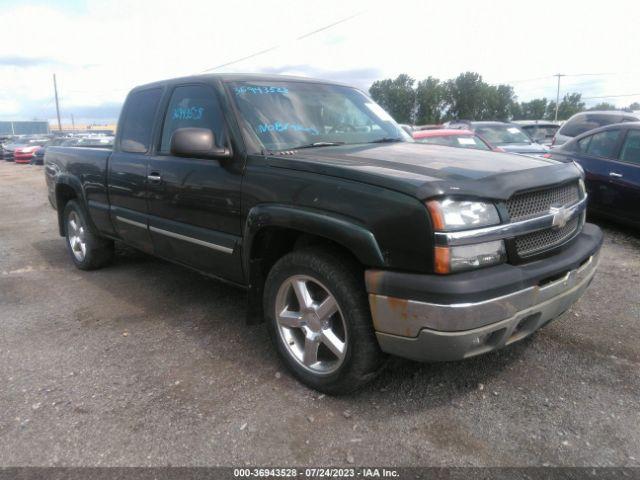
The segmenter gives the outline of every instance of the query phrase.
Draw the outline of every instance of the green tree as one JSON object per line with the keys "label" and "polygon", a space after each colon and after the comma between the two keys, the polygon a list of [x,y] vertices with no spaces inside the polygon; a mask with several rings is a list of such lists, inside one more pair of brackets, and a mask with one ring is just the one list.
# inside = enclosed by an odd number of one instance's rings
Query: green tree
{"label": "green tree", "polygon": [[601,102],[588,109],[591,110],[617,110],[617,107],[613,104],[606,102]]}
{"label": "green tree", "polygon": [[446,116],[450,119],[482,119],[485,108],[485,99],[487,92],[486,85],[479,74],[474,72],[464,72],[454,79],[448,81],[444,83],[446,104]]}
{"label": "green tree", "polygon": [[628,109],[632,111],[636,111],[640,110],[640,103],[638,102],[633,102],[633,103],[629,105]]}
{"label": "green tree", "polygon": [[[558,120],[565,120],[569,118],[573,115],[582,111],[585,109],[585,104],[581,100],[581,94],[577,93],[564,94],[565,95],[559,105],[558,112]],[[546,118],[552,121],[555,117],[556,103],[552,101],[547,106]]]}
{"label": "green tree", "polygon": [[418,82],[415,93],[416,103],[416,124],[437,124],[442,122],[445,104],[445,90],[443,85],[439,79],[430,76],[426,79]]}
{"label": "green tree", "polygon": [[395,79],[388,79],[376,81],[370,87],[369,92],[372,98],[386,110],[398,123],[412,123],[412,117],[414,112],[415,98],[415,91],[413,87],[415,80],[406,74],[401,74]]}
{"label": "green tree", "polygon": [[481,120],[494,120],[507,121],[512,117],[512,113],[514,109],[515,101],[515,95],[512,87],[508,85],[504,85],[493,86],[485,84],[484,88],[485,92],[484,107]]}
{"label": "green tree", "polygon": [[528,102],[523,102],[519,104],[520,111],[518,115],[514,115],[514,119],[531,120],[537,120],[545,118],[545,114],[547,110],[548,99],[544,98],[537,99],[533,99]]}

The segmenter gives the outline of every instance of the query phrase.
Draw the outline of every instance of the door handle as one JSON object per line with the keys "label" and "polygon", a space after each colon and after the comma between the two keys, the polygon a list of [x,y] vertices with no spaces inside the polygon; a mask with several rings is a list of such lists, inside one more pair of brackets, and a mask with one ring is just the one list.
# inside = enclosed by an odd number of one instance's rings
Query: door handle
{"label": "door handle", "polygon": [[622,178],[623,176],[624,175],[614,172],[609,172],[609,176],[611,177],[618,178]]}
{"label": "door handle", "polygon": [[162,179],[162,178],[159,172],[153,172],[147,175],[147,177],[150,183],[157,184],[161,183]]}

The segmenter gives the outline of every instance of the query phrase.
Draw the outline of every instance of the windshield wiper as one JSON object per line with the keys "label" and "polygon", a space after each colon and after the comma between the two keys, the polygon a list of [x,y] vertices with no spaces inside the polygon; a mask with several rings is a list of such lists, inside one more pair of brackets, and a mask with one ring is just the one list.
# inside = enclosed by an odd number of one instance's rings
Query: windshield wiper
{"label": "windshield wiper", "polygon": [[400,137],[384,137],[379,139],[368,142],[370,143],[385,143],[402,142],[405,140],[404,139]]}
{"label": "windshield wiper", "polygon": [[343,145],[346,143],[344,142],[326,142],[322,141],[324,142],[316,142],[308,144],[305,144],[298,146],[285,149],[285,151],[296,150],[310,148],[314,148],[332,146],[338,146]]}

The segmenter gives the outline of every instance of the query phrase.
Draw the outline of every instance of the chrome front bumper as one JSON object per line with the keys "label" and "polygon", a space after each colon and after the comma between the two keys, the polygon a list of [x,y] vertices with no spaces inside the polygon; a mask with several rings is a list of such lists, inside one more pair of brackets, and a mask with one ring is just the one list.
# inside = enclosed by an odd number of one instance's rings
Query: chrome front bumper
{"label": "chrome front bumper", "polygon": [[541,285],[537,285],[502,296],[475,303],[439,304],[415,301],[373,294],[368,294],[374,326],[379,344],[382,350],[388,353],[419,361],[446,361],[467,358],[500,348],[525,338],[570,308],[580,297],[587,288],[596,272],[599,256],[595,253],[586,259],[579,267]]}

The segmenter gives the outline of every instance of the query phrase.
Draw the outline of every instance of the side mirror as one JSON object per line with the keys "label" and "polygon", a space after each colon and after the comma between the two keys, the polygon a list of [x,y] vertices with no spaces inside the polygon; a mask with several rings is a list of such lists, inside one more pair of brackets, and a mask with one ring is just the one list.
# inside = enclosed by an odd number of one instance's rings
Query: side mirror
{"label": "side mirror", "polygon": [[411,137],[413,137],[413,132],[411,127],[407,125],[401,125],[401,128]]}
{"label": "side mirror", "polygon": [[211,158],[220,160],[227,159],[231,159],[232,155],[229,149],[225,147],[217,147],[215,141],[215,136],[212,130],[203,128],[180,128],[175,130],[171,137],[170,144],[170,151],[172,155],[184,157],[207,158]]}

